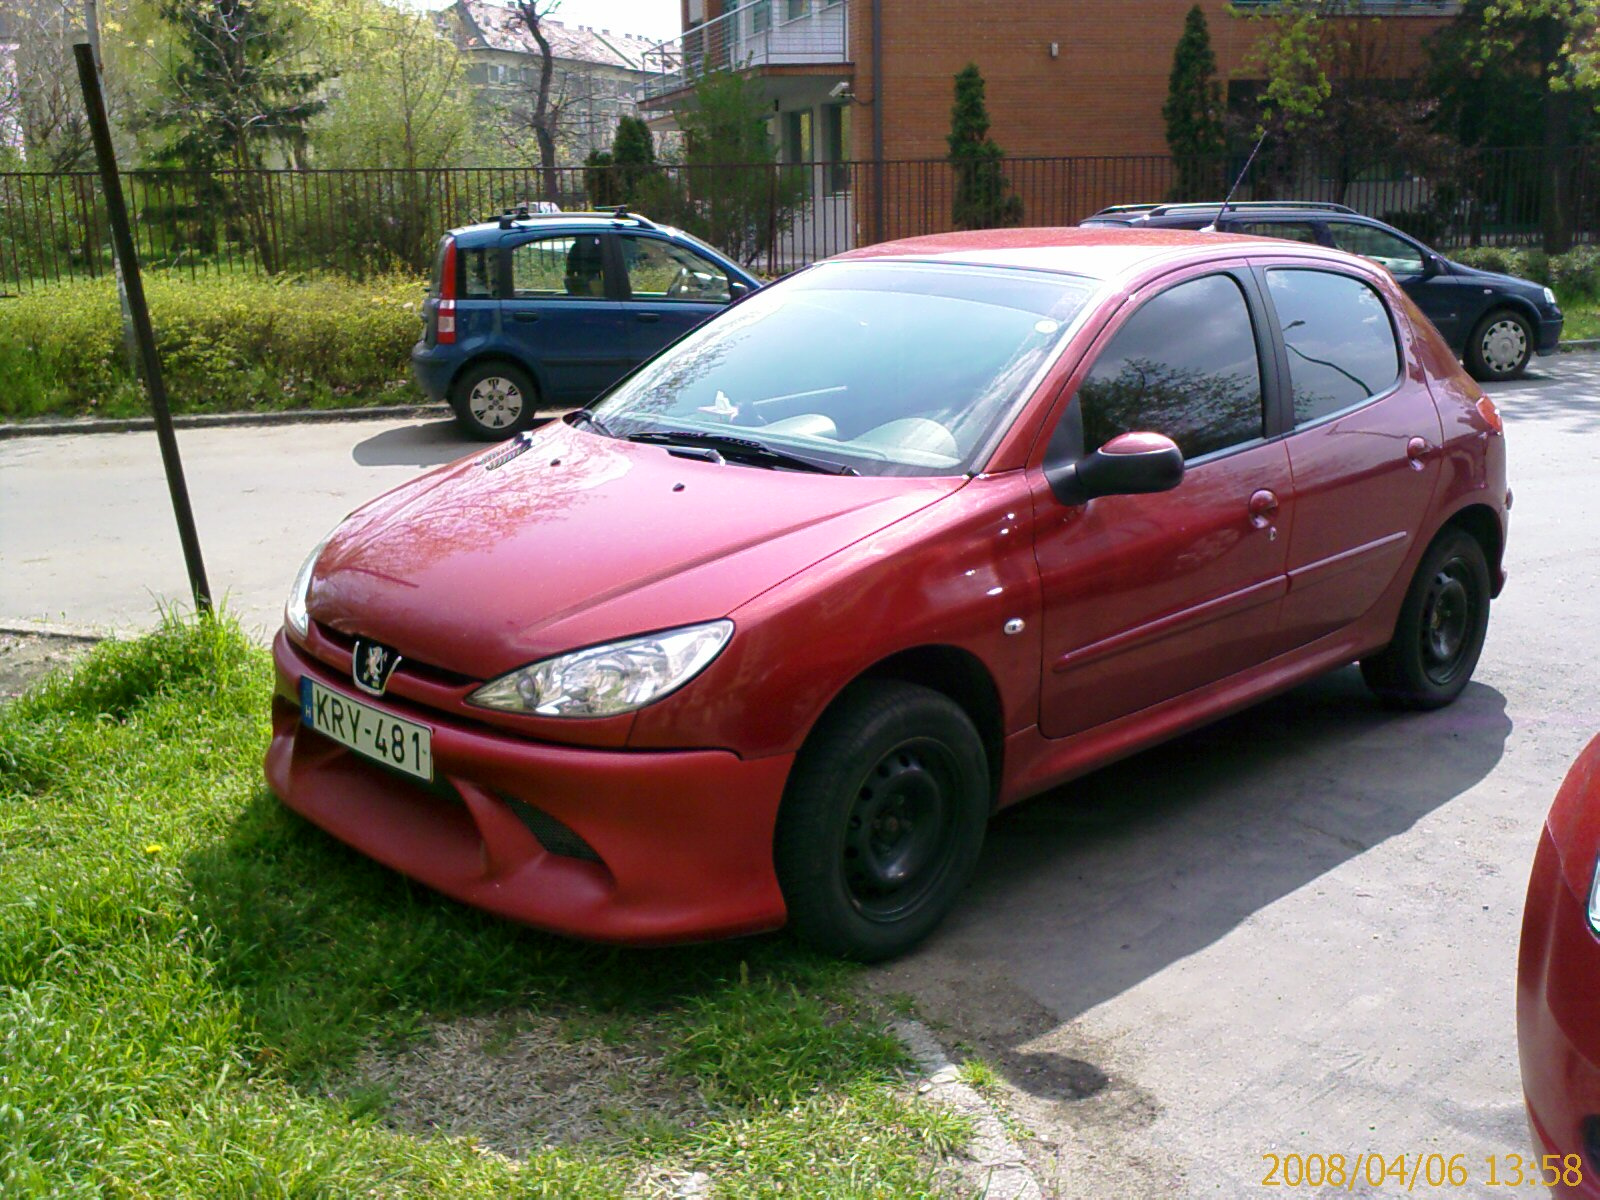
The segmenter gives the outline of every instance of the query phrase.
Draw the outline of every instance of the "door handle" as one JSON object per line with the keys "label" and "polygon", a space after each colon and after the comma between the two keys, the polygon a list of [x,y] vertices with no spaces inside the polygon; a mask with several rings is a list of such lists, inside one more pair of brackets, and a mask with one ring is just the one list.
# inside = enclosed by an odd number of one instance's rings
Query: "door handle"
{"label": "door handle", "polygon": [[1272,519],[1278,511],[1278,499],[1273,491],[1261,488],[1252,494],[1248,503],[1248,510],[1251,524],[1258,529],[1268,528],[1272,523]]}
{"label": "door handle", "polygon": [[1425,465],[1422,459],[1430,452],[1432,448],[1427,440],[1421,437],[1411,437],[1407,443],[1406,452],[1409,464],[1414,469],[1420,471],[1425,469]]}
{"label": "door handle", "polygon": [[539,313],[531,311],[517,311],[512,314],[514,321],[524,323],[532,323],[539,321]]}
{"label": "door handle", "polygon": [[654,323],[659,322],[661,318],[659,313],[653,312],[640,312],[635,314],[636,321],[643,323]]}

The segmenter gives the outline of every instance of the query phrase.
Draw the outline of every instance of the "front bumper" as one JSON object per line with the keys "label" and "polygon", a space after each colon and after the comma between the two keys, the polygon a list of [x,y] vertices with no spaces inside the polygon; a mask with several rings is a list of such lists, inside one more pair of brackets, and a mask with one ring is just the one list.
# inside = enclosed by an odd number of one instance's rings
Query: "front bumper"
{"label": "front bumper", "polygon": [[1525,910],[1518,970],[1518,1041],[1525,1100],[1539,1155],[1580,1155],[1582,1182],[1574,1187],[1563,1184],[1551,1190],[1556,1196],[1600,1199],[1600,1157],[1585,1145],[1585,1123],[1600,1118],[1600,941],[1589,927],[1584,905],[1565,883],[1554,841],[1547,827],[1542,833]]}
{"label": "front bumper", "polygon": [[[772,862],[773,827],[793,755],[746,760],[722,750],[641,753],[587,749],[532,742],[396,699],[375,704],[433,729],[434,786],[391,773],[300,724],[299,679],[307,675],[352,697],[359,695],[348,681],[299,650],[281,631],[273,645],[276,674],[272,737],[265,764],[267,783],[287,806],[365,854],[460,901],[539,928],[588,939],[643,945],[733,936],[778,928],[787,918]],[[553,817],[593,849],[593,859],[546,849],[528,819],[529,810]]]}
{"label": "front bumper", "polygon": [[1564,326],[1564,316],[1546,317],[1542,316],[1539,325],[1536,352],[1542,356],[1557,352],[1561,333]]}

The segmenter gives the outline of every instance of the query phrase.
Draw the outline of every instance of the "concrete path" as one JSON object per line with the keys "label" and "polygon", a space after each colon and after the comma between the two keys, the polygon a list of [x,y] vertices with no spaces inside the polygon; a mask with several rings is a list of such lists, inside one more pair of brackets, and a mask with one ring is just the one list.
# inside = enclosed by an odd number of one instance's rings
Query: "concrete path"
{"label": "concrete path", "polygon": [[[100,630],[135,629],[153,624],[161,604],[188,606],[188,583],[154,433],[117,433],[0,440],[0,623],[54,622]],[[212,590],[253,630],[265,636],[281,622],[282,604],[293,576],[310,547],[355,506],[433,466],[484,448],[459,434],[448,418],[178,431],[178,439]]]}

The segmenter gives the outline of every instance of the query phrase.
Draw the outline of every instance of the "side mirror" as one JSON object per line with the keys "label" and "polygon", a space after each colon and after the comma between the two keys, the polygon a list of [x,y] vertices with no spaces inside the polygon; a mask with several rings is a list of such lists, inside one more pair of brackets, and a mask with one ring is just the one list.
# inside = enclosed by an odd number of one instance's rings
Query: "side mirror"
{"label": "side mirror", "polygon": [[1170,438],[1154,432],[1129,432],[1117,436],[1093,452],[1074,462],[1045,463],[1045,475],[1055,497],[1063,504],[1079,504],[1097,496],[1158,493],[1175,488],[1183,479],[1185,467],[1182,452]]}
{"label": "side mirror", "polygon": [[729,299],[730,303],[736,303],[751,294],[752,289],[742,281],[730,280],[728,286]]}

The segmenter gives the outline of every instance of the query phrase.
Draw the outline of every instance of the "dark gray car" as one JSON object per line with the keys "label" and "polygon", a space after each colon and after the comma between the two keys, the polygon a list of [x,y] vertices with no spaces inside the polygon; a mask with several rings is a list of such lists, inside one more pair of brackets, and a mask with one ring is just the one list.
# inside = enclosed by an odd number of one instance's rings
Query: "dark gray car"
{"label": "dark gray car", "polygon": [[1530,281],[1474,268],[1450,260],[1405,233],[1341,204],[1310,202],[1253,202],[1229,203],[1224,213],[1222,203],[1118,205],[1101,211],[1084,221],[1083,225],[1201,229],[1212,226],[1219,232],[1276,237],[1331,246],[1366,257],[1383,265],[1436,326],[1476,379],[1485,381],[1510,379],[1522,373],[1533,353],[1552,354],[1557,348],[1564,319],[1552,290]]}

